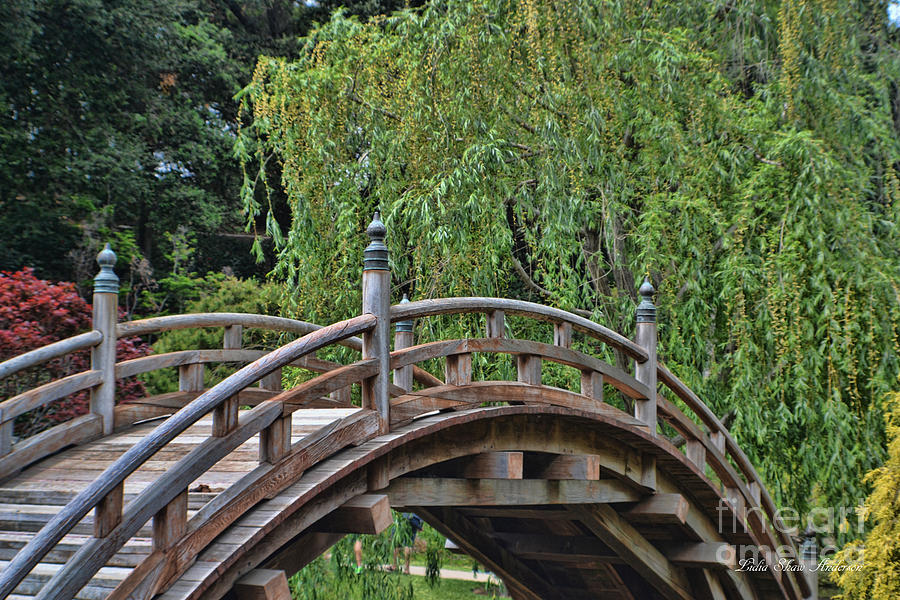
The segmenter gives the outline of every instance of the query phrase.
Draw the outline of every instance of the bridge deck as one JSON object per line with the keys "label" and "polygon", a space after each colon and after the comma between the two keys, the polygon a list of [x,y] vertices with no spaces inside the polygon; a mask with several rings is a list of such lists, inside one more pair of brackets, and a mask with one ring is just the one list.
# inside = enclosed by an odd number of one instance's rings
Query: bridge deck
{"label": "bridge deck", "polygon": [[[159,424],[158,420],[132,426],[107,437],[69,449],[30,466],[20,473],[0,483],[0,570],[51,517],[125,452]],[[188,518],[192,517],[198,509],[259,465],[259,435],[255,435],[201,476],[189,486]],[[125,503],[151,485],[189,451],[211,436],[212,416],[208,416],[195,424],[160,451],[127,479],[124,485]],[[86,600],[105,598],[152,550],[152,532],[149,523],[121,549],[75,598]],[[41,587],[93,534],[93,515],[88,515],[79,524],[9,597],[15,600],[34,597]],[[355,408],[309,409],[294,413],[292,420],[292,443],[322,427],[359,411]]]}

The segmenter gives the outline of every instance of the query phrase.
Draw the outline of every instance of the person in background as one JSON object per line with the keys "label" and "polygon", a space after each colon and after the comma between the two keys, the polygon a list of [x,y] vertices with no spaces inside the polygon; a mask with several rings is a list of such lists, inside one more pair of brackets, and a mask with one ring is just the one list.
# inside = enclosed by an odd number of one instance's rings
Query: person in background
{"label": "person in background", "polygon": [[398,550],[403,547],[405,561],[403,573],[410,574],[410,559],[412,551],[418,532],[422,530],[423,526],[423,519],[412,513],[402,513],[401,517],[396,521],[393,536],[394,540],[393,559],[393,570],[397,570],[398,566]]}
{"label": "person in background", "polygon": [[355,573],[359,574],[363,571],[362,562],[362,538],[358,535],[354,535],[354,553],[356,562],[356,566]]}

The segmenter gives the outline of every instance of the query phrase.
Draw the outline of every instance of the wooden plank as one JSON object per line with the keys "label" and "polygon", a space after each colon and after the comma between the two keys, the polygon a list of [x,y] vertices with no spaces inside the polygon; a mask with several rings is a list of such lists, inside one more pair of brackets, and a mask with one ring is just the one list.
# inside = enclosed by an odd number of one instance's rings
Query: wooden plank
{"label": "wooden plank", "polygon": [[621,351],[629,357],[641,362],[647,361],[647,353],[643,348],[619,334],[590,320],[566,311],[529,302],[514,300],[494,298],[472,297],[468,298],[459,297],[416,301],[391,307],[391,321],[417,319],[442,314],[480,312],[487,313],[500,310],[507,314],[514,314],[551,322],[565,321],[571,323],[573,329],[592,336]]}
{"label": "wooden plank", "polygon": [[237,426],[239,405],[237,396],[230,396],[213,409],[213,418],[212,435],[215,437],[224,437],[234,430]]}
{"label": "wooden plank", "polygon": [[565,321],[554,323],[554,345],[570,349],[572,340],[572,325],[568,322]]}
{"label": "wooden plank", "polygon": [[363,494],[346,502],[312,527],[312,531],[346,534],[350,533],[376,535],[385,530],[392,525],[393,520],[388,496],[381,494]]}
{"label": "wooden plank", "polygon": [[555,562],[571,562],[604,561],[622,562],[621,558],[606,545],[595,537],[587,536],[571,536],[548,534],[494,533],[493,537],[500,541],[507,550],[522,559]]}
{"label": "wooden plank", "polygon": [[636,571],[668,600],[693,600],[690,584],[683,571],[676,567],[617,513],[613,508],[602,504],[592,505],[576,505],[569,507],[586,527],[625,560],[628,565]]}
{"label": "wooden plank", "polygon": [[304,404],[314,399],[324,396],[370,377],[377,371],[377,360],[373,358],[360,361],[348,366],[338,368],[281,393],[272,399],[284,403],[286,413],[292,412],[298,409]]}
{"label": "wooden plank", "polygon": [[596,371],[590,370],[581,370],[581,394],[600,402],[604,402],[603,379],[602,374]]}
{"label": "wooden plank", "polygon": [[523,452],[487,452],[462,459],[460,476],[464,478],[487,479],[523,479]]}
{"label": "wooden plank", "polygon": [[0,404],[4,421],[9,421],[20,415],[53,401],[97,385],[102,382],[102,373],[98,370],[91,370],[65,377],[43,385],[8,399]]}
{"label": "wooden plank", "polygon": [[486,337],[491,338],[501,338],[505,337],[505,315],[503,310],[491,310],[486,313]]}
{"label": "wooden plank", "polygon": [[601,457],[597,455],[559,455],[542,454],[528,457],[528,474],[529,478],[553,480],[600,480]]}
{"label": "wooden plank", "polygon": [[0,458],[0,478],[5,477],[42,458],[72,444],[78,444],[97,437],[102,434],[102,419],[97,415],[87,414],[55,426],[29,438],[12,445],[12,452]]}
{"label": "wooden plank", "polygon": [[277,419],[260,433],[259,456],[259,462],[267,462],[274,465],[290,452],[291,440],[292,415]]}
{"label": "wooden plank", "polygon": [[308,531],[300,535],[287,545],[282,547],[277,553],[263,564],[264,568],[280,569],[288,573],[296,573],[342,539],[344,534],[313,532]]}
{"label": "wooden plank", "polygon": [[167,550],[183,537],[186,532],[187,520],[188,493],[185,489],[153,516],[153,544],[154,550]]}
{"label": "wooden plank", "polygon": [[704,444],[698,440],[689,440],[686,441],[685,453],[689,460],[702,471],[705,469],[706,463],[706,454]]}
{"label": "wooden plank", "polygon": [[12,451],[13,441],[13,436],[14,420],[4,420],[3,415],[2,404],[0,404],[0,457],[10,453]]}
{"label": "wooden plank", "polygon": [[694,568],[704,568],[733,570],[736,566],[736,551],[733,545],[724,543],[702,542],[695,543],[684,543],[662,544],[663,551],[670,562],[677,565]]}
{"label": "wooden plank", "polygon": [[21,370],[35,366],[64,355],[81,350],[94,347],[102,341],[102,334],[98,331],[90,331],[55,342],[10,358],[0,363],[0,380],[8,377]]}
{"label": "wooden plank", "polygon": [[568,480],[551,481],[539,480],[418,478],[403,477],[391,482],[386,491],[392,506],[481,506],[500,505],[507,506],[628,502],[640,500],[640,494],[617,479],[594,481]]}
{"label": "wooden plank", "polygon": [[542,361],[540,356],[529,354],[517,354],[517,381],[533,385],[541,385],[541,371]]}
{"label": "wooden plank", "polygon": [[242,342],[243,326],[240,324],[235,324],[224,327],[223,338],[223,348],[227,350],[230,349],[242,349]]}
{"label": "wooden plank", "polygon": [[466,385],[471,383],[472,377],[471,353],[463,353],[461,354],[451,354],[446,357],[445,370],[445,378],[446,384],[456,386]]}
{"label": "wooden plank", "polygon": [[124,485],[120,483],[96,506],[94,520],[94,537],[101,538],[105,537],[121,522],[124,497]]}
{"label": "wooden plank", "polygon": [[689,504],[681,494],[671,493],[658,493],[644,499],[632,506],[622,511],[622,516],[632,522],[643,524],[666,525],[684,525],[688,516]]}
{"label": "wooden plank", "polygon": [[270,373],[262,378],[259,383],[259,388],[269,391],[282,391],[282,369],[279,368]]}
{"label": "wooden plank", "polygon": [[237,600],[292,600],[285,572],[280,570],[270,570],[256,569],[243,577],[234,585],[234,594]]}
{"label": "wooden plank", "polygon": [[533,570],[520,561],[515,555],[498,545],[489,532],[483,530],[457,512],[448,509],[416,507],[415,512],[446,537],[450,539],[467,553],[486,566],[503,580],[514,597],[522,598],[526,600],[540,600],[555,597],[552,587]]}
{"label": "wooden plank", "polygon": [[391,368],[395,369],[403,366],[449,355],[470,352],[484,352],[514,354],[529,354],[581,370],[592,370],[602,373],[605,383],[610,383],[624,394],[635,399],[649,397],[649,388],[621,369],[589,355],[570,349],[529,340],[488,338],[431,342],[391,353]]}
{"label": "wooden plank", "polygon": [[179,376],[179,391],[196,391],[204,389],[204,365],[201,363],[193,363],[179,366],[178,370]]}

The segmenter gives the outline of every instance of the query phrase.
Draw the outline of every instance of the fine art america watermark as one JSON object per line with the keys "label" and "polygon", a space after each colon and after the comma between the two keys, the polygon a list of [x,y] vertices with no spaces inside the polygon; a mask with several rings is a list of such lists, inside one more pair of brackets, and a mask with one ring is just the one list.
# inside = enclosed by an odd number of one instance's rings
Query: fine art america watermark
{"label": "fine art america watermark", "polygon": [[[855,528],[860,537],[864,533],[865,517],[862,511],[857,508],[814,508],[804,515],[789,507],[775,510],[774,522],[766,517],[764,510],[759,507],[745,507],[740,516],[731,504],[722,499],[716,509],[718,516],[718,532],[724,535],[746,533],[752,528],[748,524],[765,523],[767,528],[781,534],[796,537],[799,531],[804,531],[798,553],[794,546],[786,544],[776,547],[749,545],[721,546],[719,560],[734,563],[736,571],[753,572],[762,572],[770,570],[781,572],[811,572],[860,571],[864,565],[864,549],[856,548],[852,554],[845,553],[840,562],[834,560],[839,548],[834,541],[839,531],[846,533]],[[816,538],[826,542],[821,546],[816,545]]]}

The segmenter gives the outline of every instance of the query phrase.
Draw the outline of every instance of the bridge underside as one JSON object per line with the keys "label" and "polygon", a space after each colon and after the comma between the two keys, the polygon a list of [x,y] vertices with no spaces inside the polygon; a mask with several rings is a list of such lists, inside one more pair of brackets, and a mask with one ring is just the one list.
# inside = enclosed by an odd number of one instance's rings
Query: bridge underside
{"label": "bridge underside", "polygon": [[[734,545],[759,544],[739,526],[731,528],[733,515],[713,483],[668,442],[649,435],[645,427],[621,412],[603,408],[590,412],[551,406],[518,405],[440,413],[420,419],[366,442],[363,430],[358,441],[349,433],[338,443],[346,448],[305,471],[272,473],[279,485],[270,485],[264,473],[260,485],[271,491],[263,502],[232,503],[237,515],[218,531],[202,519],[205,503],[255,469],[258,438],[254,438],[195,483],[186,497],[197,536],[187,536],[185,544],[202,544],[200,553],[184,545],[165,555],[151,552],[148,532],[128,543],[77,598],[102,598],[217,599],[232,595],[235,584],[256,569],[279,569],[291,575],[348,533],[377,531],[378,512],[386,507],[415,512],[502,578],[515,598],[743,599],[789,597],[772,571],[751,574],[734,571]],[[1,557],[7,559],[34,528],[25,521],[40,520],[40,507],[25,507],[27,497],[52,498],[39,490],[54,473],[76,472],[70,461],[79,461],[82,474],[92,460],[98,469],[116,457],[102,454],[111,437],[39,463],[3,485],[0,494],[16,493],[20,505],[6,508]],[[294,424],[295,439],[318,429],[330,418],[347,419],[354,411],[346,409],[339,415],[323,410],[316,424]],[[38,592],[42,575],[38,568],[17,592],[26,597]],[[153,479],[140,470],[125,485],[126,498]],[[178,556],[192,550],[196,558],[186,570],[171,572]],[[173,456],[159,456],[155,468],[164,469]],[[73,553],[63,543],[57,552],[61,561]],[[89,534],[92,525],[86,521],[74,534]],[[319,443],[334,445],[334,434]]]}

